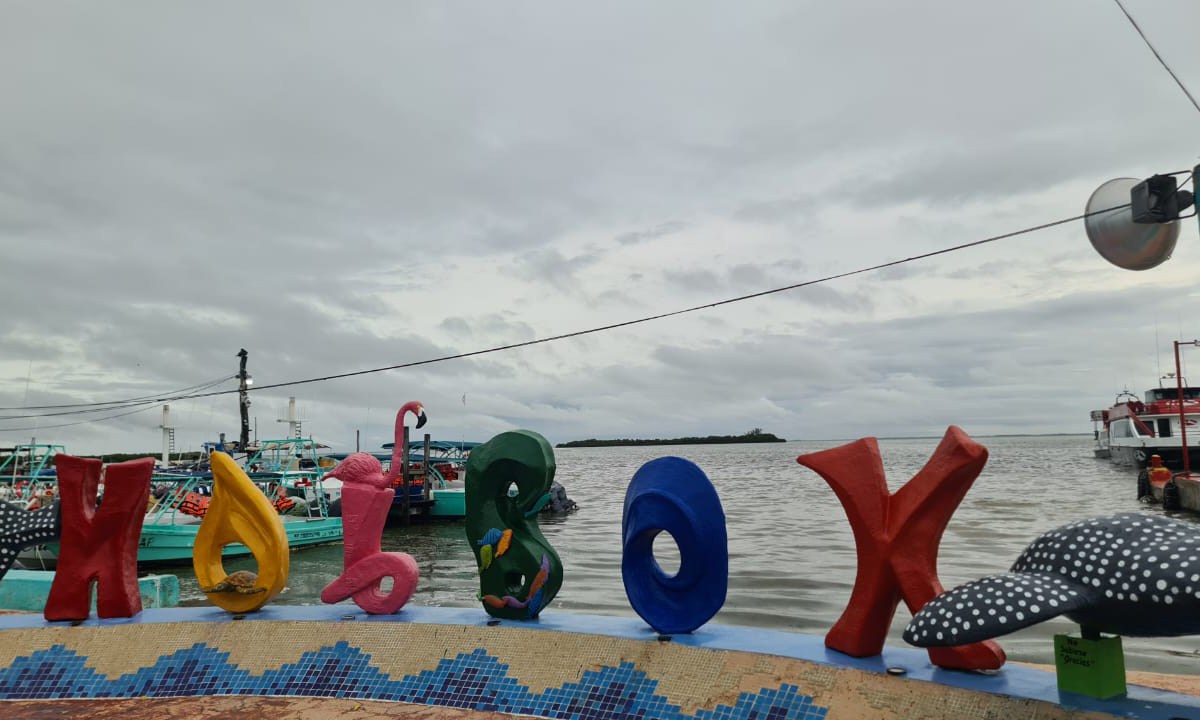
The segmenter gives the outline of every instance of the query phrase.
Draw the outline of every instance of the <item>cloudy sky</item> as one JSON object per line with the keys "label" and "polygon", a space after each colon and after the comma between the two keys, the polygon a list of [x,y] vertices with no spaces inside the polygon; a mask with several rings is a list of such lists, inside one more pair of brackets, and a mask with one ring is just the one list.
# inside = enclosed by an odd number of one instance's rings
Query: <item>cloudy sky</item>
{"label": "cloudy sky", "polygon": [[[1100,182],[1188,168],[1200,160],[1200,117],[1113,3],[1079,0],[1006,3],[923,2],[559,3],[75,2],[0,1],[0,442],[61,442],[74,452],[158,450],[161,404],[82,416],[21,408],[158,396],[235,374],[239,347],[258,386],[421,361],[636,319],[867,267],[1078,214]],[[1149,272],[1120,271],[1095,255],[1078,223],[805,288],[579,338],[418,367],[254,392],[251,416],[260,438],[280,437],[288,396],[295,396],[308,433],[342,450],[389,441],[395,410],[408,399],[424,401],[435,438],[485,439],[508,428],[534,428],[554,442],[587,437],[659,437],[765,429],[790,439],[939,434],[952,422],[974,434],[1089,431],[1088,410],[1105,406],[1123,386],[1141,392],[1169,368],[1171,339],[1200,337],[1200,238],[1191,219],[1172,260]],[[1125,0],[1183,82],[1200,92],[1200,56],[1193,51],[1200,6],[1193,0]],[[238,431],[238,396],[228,394],[170,403],[179,450]]]}

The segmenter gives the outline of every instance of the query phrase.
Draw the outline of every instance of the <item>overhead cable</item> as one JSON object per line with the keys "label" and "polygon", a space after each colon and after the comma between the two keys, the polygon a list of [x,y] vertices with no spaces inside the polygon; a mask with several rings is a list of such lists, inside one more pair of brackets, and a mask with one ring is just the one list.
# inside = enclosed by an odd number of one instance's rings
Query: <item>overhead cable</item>
{"label": "overhead cable", "polygon": [[62,428],[104,421],[127,416],[148,410],[153,409],[153,405],[146,407],[142,407],[129,411],[108,416],[88,419],[69,423],[46,425],[40,425],[32,427],[10,428],[0,428],[0,433],[7,432],[38,431],[46,429]]}
{"label": "overhead cable", "polygon": [[104,403],[94,403],[78,405],[48,406],[46,407],[76,407],[80,409],[18,415],[6,415],[0,416],[0,421],[74,415],[81,415],[156,404],[196,396],[194,393],[223,383],[237,376],[231,376],[181,390],[172,395],[164,394],[153,396],[147,396],[143,399],[134,399]]}
{"label": "overhead cable", "polygon": [[[253,391],[258,392],[271,389],[295,386],[427,365],[495,353],[608,331],[740,302],[879,270],[979,246],[1078,221],[1093,216],[1129,207],[1129,203],[1040,224],[974,241],[904,258],[789,285],[654,315],[527,341],[365,370],[352,371],[299,380],[256,386]],[[226,395],[241,391],[236,389],[207,392],[199,392],[139,401],[128,406]],[[112,419],[149,409],[144,407],[130,412],[66,425],[44,426],[37,428],[0,428],[0,432],[8,432],[69,426]],[[4,419],[16,419],[21,416],[12,416]]]}
{"label": "overhead cable", "polygon": [[1169,65],[1151,42],[1135,19],[1132,16],[1120,0],[1114,0],[1125,16],[1162,66],[1169,74],[1199,113],[1200,111],[1200,104]]}
{"label": "overhead cable", "polygon": [[[1062,225],[1130,206],[1125,204],[1041,224],[975,241],[854,270],[776,288],[640,318],[527,341],[365,370],[354,371],[300,380],[257,386],[252,390],[256,392],[265,390],[307,384],[420,366],[489,354],[602,332],[695,312],[788,291],[950,253]],[[188,397],[206,397],[233,393],[237,390],[227,390],[193,395]]]}

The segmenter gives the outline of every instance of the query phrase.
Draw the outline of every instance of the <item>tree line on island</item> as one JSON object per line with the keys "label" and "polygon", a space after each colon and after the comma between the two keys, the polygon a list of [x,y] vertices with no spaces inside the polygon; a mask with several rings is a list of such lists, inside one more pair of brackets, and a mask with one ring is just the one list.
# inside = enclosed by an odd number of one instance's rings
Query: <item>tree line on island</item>
{"label": "tree line on island", "polygon": [[787,442],[771,433],[763,432],[761,428],[755,428],[740,435],[713,435],[702,437],[687,437],[667,439],[612,439],[608,440],[592,439],[571,441],[556,444],[558,448],[628,446],[679,445],[722,444],[747,443]]}

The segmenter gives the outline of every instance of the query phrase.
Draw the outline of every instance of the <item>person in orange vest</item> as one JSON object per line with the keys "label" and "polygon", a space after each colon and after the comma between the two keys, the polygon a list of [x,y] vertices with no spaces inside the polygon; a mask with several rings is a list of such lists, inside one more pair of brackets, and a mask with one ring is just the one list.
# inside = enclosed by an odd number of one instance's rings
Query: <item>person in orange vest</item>
{"label": "person in orange vest", "polygon": [[1148,468],[1147,475],[1150,483],[1160,488],[1172,479],[1172,472],[1163,465],[1161,456],[1154,454],[1150,458],[1150,464]]}

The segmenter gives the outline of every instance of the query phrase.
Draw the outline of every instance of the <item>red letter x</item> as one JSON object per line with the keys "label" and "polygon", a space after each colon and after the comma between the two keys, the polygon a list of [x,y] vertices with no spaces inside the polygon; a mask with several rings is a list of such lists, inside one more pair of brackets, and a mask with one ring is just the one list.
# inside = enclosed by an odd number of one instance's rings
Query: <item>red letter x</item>
{"label": "red letter x", "polygon": [[62,531],[56,571],[44,611],[46,620],[83,620],[89,616],[91,583],[97,581],[97,613],[99,617],[131,617],[143,610],[137,579],[136,555],[149,495],[149,486],[154,464],[152,457],[107,466],[102,506],[96,507],[102,461],[59,454],[55,459],[61,502]]}
{"label": "red letter x", "polygon": [[[944,590],[935,570],[940,540],[953,513],[987,461],[987,448],[971,440],[960,428],[951,426],[923,469],[893,495],[889,493],[876,439],[868,438],[820,452],[800,456],[796,461],[820,474],[832,488],[845,509],[855,537],[858,562],[857,575],[848,606],[826,636],[826,647],[857,657],[880,655],[900,598],[913,613]],[[930,660],[939,667],[974,670],[999,668],[1005,661],[1004,651],[993,641],[929,650]]]}

